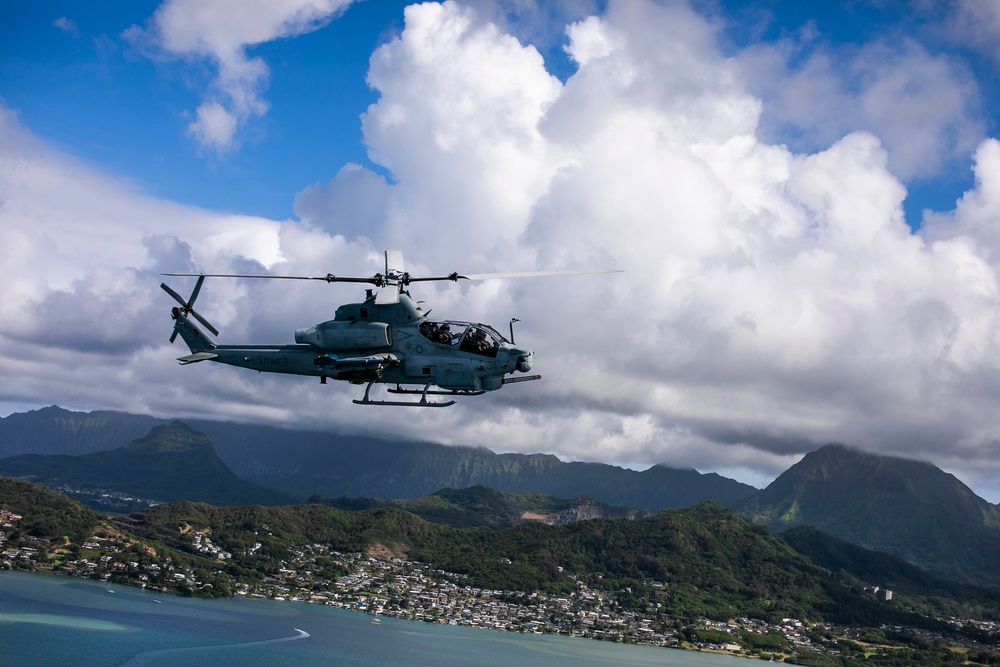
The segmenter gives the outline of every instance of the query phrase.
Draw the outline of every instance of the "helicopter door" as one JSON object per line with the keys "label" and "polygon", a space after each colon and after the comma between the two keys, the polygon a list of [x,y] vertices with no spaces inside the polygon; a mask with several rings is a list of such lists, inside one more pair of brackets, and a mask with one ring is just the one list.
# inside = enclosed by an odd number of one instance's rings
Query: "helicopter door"
{"label": "helicopter door", "polygon": [[445,364],[442,375],[444,377],[438,382],[439,386],[451,389],[471,390],[475,389],[472,370],[467,360],[460,360],[456,361],[450,361]]}

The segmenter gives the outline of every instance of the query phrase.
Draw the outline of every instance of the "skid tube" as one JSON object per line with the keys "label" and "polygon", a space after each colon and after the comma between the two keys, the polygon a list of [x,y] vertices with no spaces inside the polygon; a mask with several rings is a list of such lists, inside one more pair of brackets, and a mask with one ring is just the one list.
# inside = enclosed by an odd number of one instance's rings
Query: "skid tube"
{"label": "skid tube", "polygon": [[367,384],[363,399],[353,399],[354,404],[365,405],[400,406],[407,407],[446,407],[454,404],[455,400],[444,402],[431,402],[427,401],[427,394],[451,394],[448,392],[429,392],[430,383],[426,384],[422,391],[414,390],[404,390],[397,385],[397,390],[389,390],[395,393],[404,393],[421,394],[420,401],[377,401],[371,400],[369,395],[371,387],[375,383],[375,379]]}

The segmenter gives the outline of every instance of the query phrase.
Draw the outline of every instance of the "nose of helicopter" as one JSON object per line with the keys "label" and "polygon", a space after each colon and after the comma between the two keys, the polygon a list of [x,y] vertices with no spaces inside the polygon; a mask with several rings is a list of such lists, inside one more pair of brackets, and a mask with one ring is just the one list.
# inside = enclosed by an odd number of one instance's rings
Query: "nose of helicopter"
{"label": "nose of helicopter", "polygon": [[532,350],[524,349],[516,349],[512,351],[517,361],[516,364],[516,369],[521,372],[527,372],[532,368],[533,354]]}

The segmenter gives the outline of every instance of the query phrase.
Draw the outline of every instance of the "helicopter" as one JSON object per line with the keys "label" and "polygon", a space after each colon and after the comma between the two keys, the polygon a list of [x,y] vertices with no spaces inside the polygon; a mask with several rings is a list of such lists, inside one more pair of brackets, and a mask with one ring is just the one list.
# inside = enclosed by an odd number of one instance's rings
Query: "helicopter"
{"label": "helicopter", "polygon": [[[179,335],[190,348],[190,354],[177,358],[182,365],[211,361],[259,371],[318,377],[322,385],[329,379],[367,385],[362,398],[353,400],[354,404],[427,407],[448,407],[456,400],[428,400],[428,396],[476,396],[500,389],[504,385],[541,379],[541,375],[512,375],[532,370],[533,350],[513,343],[513,324],[519,320],[511,318],[509,339],[487,324],[455,320],[431,320],[405,288],[415,282],[475,280],[621,272],[615,269],[543,271],[462,275],[456,272],[444,276],[414,277],[405,271],[403,255],[399,250],[385,250],[385,272],[370,277],[253,275],[245,274],[163,273],[167,276],[198,278],[190,297],[186,300],[164,282],[160,287],[181,305],[171,308],[174,328],[169,340],[172,344]],[[196,321],[217,337],[220,332],[193,308],[206,278],[282,279],[370,284],[363,302],[338,306],[333,319],[294,331],[295,345],[218,345],[196,325]],[[386,383],[388,393],[420,396],[418,400],[374,400],[369,394],[376,383]]]}

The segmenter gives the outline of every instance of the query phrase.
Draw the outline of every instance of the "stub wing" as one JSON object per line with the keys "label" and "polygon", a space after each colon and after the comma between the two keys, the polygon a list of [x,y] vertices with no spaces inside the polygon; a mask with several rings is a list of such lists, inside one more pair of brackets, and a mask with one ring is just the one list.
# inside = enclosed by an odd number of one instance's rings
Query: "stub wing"
{"label": "stub wing", "polygon": [[324,354],[317,357],[314,364],[318,366],[332,370],[360,370],[395,365],[399,363],[399,359],[393,354],[386,353],[364,356],[343,356],[332,354]]}

